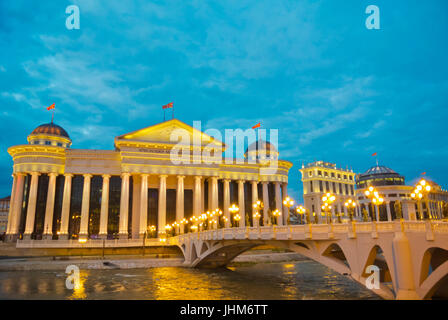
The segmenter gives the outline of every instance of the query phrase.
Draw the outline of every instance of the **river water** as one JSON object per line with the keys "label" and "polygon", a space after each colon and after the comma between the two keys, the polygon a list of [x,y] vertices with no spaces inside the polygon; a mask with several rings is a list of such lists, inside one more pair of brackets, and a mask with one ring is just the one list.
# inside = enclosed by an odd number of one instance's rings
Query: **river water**
{"label": "river water", "polygon": [[203,299],[308,299],[380,299],[379,297],[361,285],[347,277],[340,275],[313,261],[304,261],[277,263],[263,263],[237,266],[216,270],[204,270],[176,267],[169,267],[142,269],[80,270],[80,287],[75,290],[68,290],[65,285],[67,275],[62,271],[22,271],[0,272],[0,299],[165,299],[169,300],[186,299],[198,300]]}

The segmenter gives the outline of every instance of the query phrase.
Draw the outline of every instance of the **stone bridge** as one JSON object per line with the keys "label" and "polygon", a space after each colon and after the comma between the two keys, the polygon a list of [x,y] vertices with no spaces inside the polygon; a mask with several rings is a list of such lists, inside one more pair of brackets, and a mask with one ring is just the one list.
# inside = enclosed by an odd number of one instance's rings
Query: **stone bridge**
{"label": "stone bridge", "polygon": [[349,276],[363,285],[371,274],[365,271],[368,266],[375,265],[380,269],[380,289],[371,289],[383,298],[390,299],[415,299],[448,298],[448,222],[432,221],[396,221],[392,222],[354,222],[342,224],[317,224],[278,226],[230,228],[217,229],[188,233],[162,239],[148,239],[144,241],[136,239],[98,240],[90,239],[83,243],[73,240],[17,240],[17,248],[44,248],[48,249],[67,248],[89,249],[108,248],[123,248],[177,246],[183,253],[185,267],[212,268],[223,267],[243,252],[260,245],[269,245],[290,250],[316,261],[341,274]]}
{"label": "stone bridge", "polygon": [[415,299],[448,298],[448,222],[439,222],[396,221],[394,222],[371,222],[365,223],[355,222],[347,224],[320,224],[235,228],[217,229],[179,235],[168,239],[167,244],[179,246],[184,254],[186,267],[213,268],[225,266],[241,253],[259,245],[270,245],[291,250],[316,261],[343,275],[347,275],[364,285],[371,274],[366,272],[367,266],[376,265],[380,270],[380,288],[371,290],[386,299]]}

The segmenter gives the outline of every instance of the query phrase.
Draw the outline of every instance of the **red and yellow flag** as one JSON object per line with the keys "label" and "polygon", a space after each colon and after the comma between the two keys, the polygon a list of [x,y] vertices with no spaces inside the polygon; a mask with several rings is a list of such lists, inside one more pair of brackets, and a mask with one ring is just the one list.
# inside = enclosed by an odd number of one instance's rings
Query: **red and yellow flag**
{"label": "red and yellow flag", "polygon": [[371,155],[373,156],[377,156],[377,152],[376,152]]}
{"label": "red and yellow flag", "polygon": [[252,127],[252,129],[255,129],[260,127],[261,125],[260,121],[259,123]]}
{"label": "red and yellow flag", "polygon": [[162,109],[174,108],[173,107],[173,102],[171,102],[167,104],[163,106],[162,105]]}
{"label": "red and yellow flag", "polygon": [[48,109],[46,110],[50,110],[55,109],[55,103],[54,103],[46,108]]}

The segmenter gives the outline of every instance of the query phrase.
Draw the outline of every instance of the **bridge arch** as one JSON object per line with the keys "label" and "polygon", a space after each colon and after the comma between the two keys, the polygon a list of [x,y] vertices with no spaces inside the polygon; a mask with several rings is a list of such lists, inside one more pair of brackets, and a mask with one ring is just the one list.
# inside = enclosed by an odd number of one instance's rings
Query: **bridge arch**
{"label": "bridge arch", "polygon": [[435,271],[446,262],[448,261],[448,251],[442,248],[436,247],[432,247],[427,249],[423,255],[421,264],[419,281],[419,285],[422,285],[425,280]]}
{"label": "bridge arch", "polygon": [[433,298],[440,299],[448,299],[448,261],[446,261],[441,265],[429,275],[427,279],[422,283],[418,291],[422,299],[429,299]]}
{"label": "bridge arch", "polygon": [[350,264],[344,252],[344,251],[340,245],[336,243],[332,243],[322,252],[322,256],[329,257],[327,258],[333,259],[339,263],[341,263],[345,265],[350,271],[351,269]]}
{"label": "bridge arch", "polygon": [[366,278],[371,275],[366,273],[366,270],[369,265],[375,265],[379,267],[380,271],[380,282],[385,283],[393,283],[393,275],[392,271],[389,267],[389,264],[382,248],[376,243],[370,250],[366,260],[365,259],[364,267],[361,271],[362,277]]}

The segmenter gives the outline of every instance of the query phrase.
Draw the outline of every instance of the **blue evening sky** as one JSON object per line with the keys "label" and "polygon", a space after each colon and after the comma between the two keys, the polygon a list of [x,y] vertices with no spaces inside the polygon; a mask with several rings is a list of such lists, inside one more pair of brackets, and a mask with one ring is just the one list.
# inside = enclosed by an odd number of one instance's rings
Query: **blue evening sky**
{"label": "blue evening sky", "polygon": [[[162,105],[173,100],[177,118],[189,124],[200,119],[205,128],[249,128],[260,121],[265,129],[279,129],[279,148],[281,157],[294,163],[289,175],[289,191],[297,199],[302,192],[299,169],[302,163],[317,160],[334,162],[340,167],[351,167],[357,172],[363,172],[375,163],[371,153],[377,152],[381,163],[404,175],[409,184],[424,171],[443,187],[448,185],[447,112],[448,100],[448,2],[444,0],[418,1],[414,0],[240,1],[126,1],[107,0],[39,1],[5,0],[0,2],[0,121],[2,128],[0,139],[0,197],[10,195],[12,164],[7,148],[13,145],[26,143],[26,137],[36,126],[50,121],[51,115],[44,107],[56,102],[55,122],[67,130],[73,141],[73,148],[112,149],[115,136],[163,121]],[[365,28],[366,8],[371,3],[381,9],[381,30],[369,30]],[[73,3],[80,7],[81,30],[67,30],[65,8]]]}

